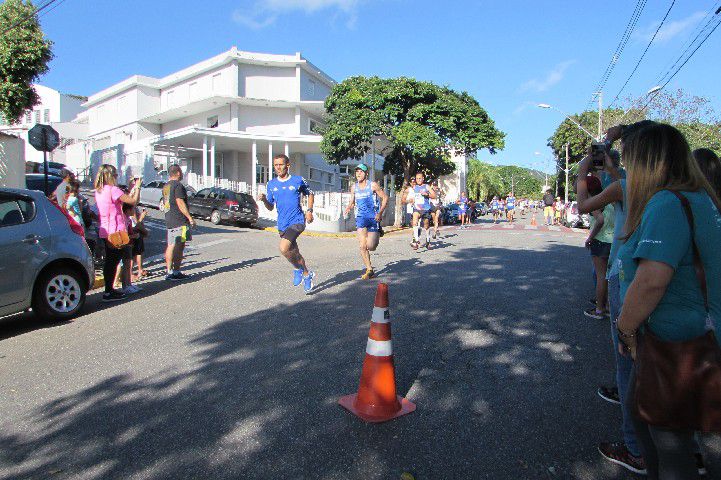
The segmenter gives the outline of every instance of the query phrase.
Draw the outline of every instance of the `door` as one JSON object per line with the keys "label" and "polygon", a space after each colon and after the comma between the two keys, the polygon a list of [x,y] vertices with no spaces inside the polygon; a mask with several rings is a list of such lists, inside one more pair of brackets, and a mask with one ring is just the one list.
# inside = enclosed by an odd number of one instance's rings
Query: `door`
{"label": "door", "polygon": [[0,308],[19,303],[26,299],[30,291],[37,272],[47,255],[46,249],[49,245],[49,239],[50,233],[47,221],[43,212],[37,212],[37,207],[32,197],[3,191],[0,195],[0,255]]}
{"label": "door", "polygon": [[207,188],[199,191],[193,196],[188,196],[188,205],[189,211],[191,215],[200,216],[208,216],[210,212],[204,213],[208,210],[207,205],[208,200],[207,198],[213,189]]}

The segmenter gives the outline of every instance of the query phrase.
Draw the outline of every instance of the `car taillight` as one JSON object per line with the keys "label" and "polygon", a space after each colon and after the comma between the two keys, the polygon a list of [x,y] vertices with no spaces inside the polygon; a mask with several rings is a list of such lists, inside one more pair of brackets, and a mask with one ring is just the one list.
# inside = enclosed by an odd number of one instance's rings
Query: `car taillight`
{"label": "car taillight", "polygon": [[66,218],[72,231],[78,235],[84,238],[84,228],[77,222],[75,220],[66,210],[61,207],[54,201],[50,203],[52,203]]}
{"label": "car taillight", "polygon": [[226,201],[226,206],[227,206],[229,210],[233,210],[235,211],[239,210],[239,205],[237,201]]}

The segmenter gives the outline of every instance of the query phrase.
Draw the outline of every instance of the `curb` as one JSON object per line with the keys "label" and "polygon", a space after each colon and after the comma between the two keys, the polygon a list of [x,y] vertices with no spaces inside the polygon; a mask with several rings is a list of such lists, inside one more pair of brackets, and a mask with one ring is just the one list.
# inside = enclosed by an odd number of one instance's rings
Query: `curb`
{"label": "curb", "polygon": [[[354,232],[342,232],[336,233],[322,232],[308,231],[304,231],[300,234],[303,235],[312,237],[329,238],[354,238],[357,234]],[[394,227],[388,230],[384,229],[384,235],[398,232],[403,230],[407,230],[409,227]],[[266,227],[261,230],[265,231],[278,233],[278,229],[274,227]]]}

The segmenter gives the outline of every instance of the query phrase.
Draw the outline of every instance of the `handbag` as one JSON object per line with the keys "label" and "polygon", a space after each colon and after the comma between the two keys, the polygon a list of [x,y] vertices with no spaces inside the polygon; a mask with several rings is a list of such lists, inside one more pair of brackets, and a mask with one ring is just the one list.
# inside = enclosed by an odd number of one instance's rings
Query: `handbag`
{"label": "handbag", "polygon": [[118,231],[108,235],[107,241],[115,248],[119,249],[129,244],[130,240],[128,233],[125,231]]}
{"label": "handbag", "polygon": [[[647,324],[640,342],[635,365],[634,404],[636,416],[647,424],[675,430],[691,430],[705,432],[721,432],[721,349],[718,344],[713,329],[709,329],[703,336],[680,342],[664,341],[652,332]],[[703,294],[708,323],[710,323],[710,316],[705,272],[696,242],[693,213],[687,198],[675,191],[671,191],[681,200],[690,228],[695,273]]]}

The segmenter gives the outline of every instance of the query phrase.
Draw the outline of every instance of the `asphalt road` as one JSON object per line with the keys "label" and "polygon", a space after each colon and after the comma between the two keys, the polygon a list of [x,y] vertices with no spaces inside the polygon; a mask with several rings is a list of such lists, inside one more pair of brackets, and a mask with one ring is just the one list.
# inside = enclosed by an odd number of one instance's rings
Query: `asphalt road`
{"label": "asphalt road", "polygon": [[[0,320],[0,479],[68,478],[177,479],[397,479],[406,471],[418,479],[621,479],[637,477],[603,460],[595,449],[599,441],[619,439],[620,409],[596,397],[597,386],[613,378],[608,322],[588,320],[582,314],[592,290],[589,255],[582,247],[582,233],[501,229],[446,230],[435,250],[411,252],[408,231],[385,235],[374,259],[380,279],[364,282],[357,279],[362,268],[354,238],[300,237],[301,249],[318,276],[313,295],[291,286],[291,267],[277,254],[277,233],[201,223],[186,262],[189,281],[169,284],[159,274],[141,283],[144,291],[128,302],[107,306],[92,292],[83,315],[72,322],[55,325],[38,321],[25,314]],[[417,412],[385,424],[367,425],[337,405],[338,398],[357,390],[377,281],[388,283],[398,391],[417,404]],[[710,478],[721,478],[721,438],[706,437],[704,443]],[[153,257],[162,252],[162,231],[153,229],[147,255]],[[151,271],[163,271],[162,260],[151,263]],[[163,228],[156,211],[150,227]]]}

